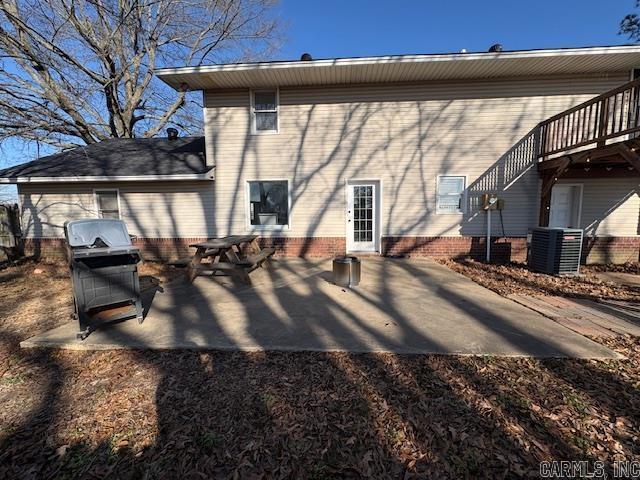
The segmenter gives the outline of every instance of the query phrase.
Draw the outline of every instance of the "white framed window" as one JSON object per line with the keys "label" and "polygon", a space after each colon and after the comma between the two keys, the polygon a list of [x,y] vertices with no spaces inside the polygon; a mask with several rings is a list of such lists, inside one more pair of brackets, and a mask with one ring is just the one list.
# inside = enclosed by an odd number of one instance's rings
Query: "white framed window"
{"label": "white framed window", "polygon": [[120,219],[120,202],[118,189],[101,189],[99,190],[94,190],[94,196],[96,209],[99,217],[100,218]]}
{"label": "white framed window", "polygon": [[442,214],[455,213],[464,213],[465,208],[466,182],[466,176],[462,175],[440,175],[437,180],[436,213]]}
{"label": "white framed window", "polygon": [[247,225],[249,229],[260,229],[269,230],[288,229],[290,224],[290,203],[289,180],[250,180],[246,183],[248,202],[247,214],[248,220]]}
{"label": "white framed window", "polygon": [[251,112],[252,134],[269,134],[278,133],[279,129],[279,89],[265,89],[263,90],[251,90]]}

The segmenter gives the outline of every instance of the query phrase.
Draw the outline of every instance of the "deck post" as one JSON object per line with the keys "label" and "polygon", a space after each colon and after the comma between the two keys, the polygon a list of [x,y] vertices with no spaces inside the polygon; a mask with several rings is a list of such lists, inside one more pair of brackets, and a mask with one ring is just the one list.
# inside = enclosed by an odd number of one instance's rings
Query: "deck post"
{"label": "deck post", "polygon": [[552,189],[555,184],[572,162],[571,157],[567,156],[557,160],[558,162],[556,168],[552,170],[545,170],[541,171],[542,182],[540,202],[539,223],[539,227],[547,227],[549,223],[550,208]]}
{"label": "deck post", "polygon": [[598,123],[598,131],[597,138],[600,140],[597,142],[597,146],[600,147],[604,146],[606,143],[604,138],[606,137],[607,133],[608,126],[609,108],[609,98],[604,98],[600,106],[600,112]]}
{"label": "deck post", "polygon": [[540,201],[539,222],[539,227],[547,227],[549,223],[550,204],[551,198],[551,187],[547,188],[550,182],[551,182],[552,176],[548,174],[542,174],[542,185]]}

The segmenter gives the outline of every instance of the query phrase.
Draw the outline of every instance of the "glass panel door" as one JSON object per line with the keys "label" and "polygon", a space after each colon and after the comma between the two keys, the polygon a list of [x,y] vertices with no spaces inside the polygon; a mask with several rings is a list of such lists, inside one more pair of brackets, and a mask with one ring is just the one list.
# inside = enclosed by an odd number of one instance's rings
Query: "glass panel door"
{"label": "glass panel door", "polygon": [[376,211],[376,184],[363,183],[355,185],[349,185],[348,197],[348,209],[347,216],[349,241],[348,248],[351,251],[375,251],[377,240]]}

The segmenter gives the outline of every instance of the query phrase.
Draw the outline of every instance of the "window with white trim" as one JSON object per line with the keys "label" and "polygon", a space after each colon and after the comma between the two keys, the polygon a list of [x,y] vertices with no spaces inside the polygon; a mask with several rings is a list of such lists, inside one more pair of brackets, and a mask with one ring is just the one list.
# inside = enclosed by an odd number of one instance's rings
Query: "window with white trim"
{"label": "window with white trim", "polygon": [[464,197],[466,178],[462,176],[443,175],[438,177],[437,190],[436,209],[437,213],[462,213],[464,210]]}
{"label": "window with white trim", "polygon": [[276,88],[272,90],[260,90],[252,91],[252,125],[253,133],[278,133],[278,92]]}
{"label": "window with white trim", "polygon": [[289,225],[289,203],[288,180],[270,180],[268,181],[249,181],[247,186],[249,199],[249,224],[254,227],[269,229],[275,229],[285,227]]}
{"label": "window with white trim", "polygon": [[95,196],[96,206],[99,218],[120,219],[119,204],[119,194],[118,190],[95,190]]}

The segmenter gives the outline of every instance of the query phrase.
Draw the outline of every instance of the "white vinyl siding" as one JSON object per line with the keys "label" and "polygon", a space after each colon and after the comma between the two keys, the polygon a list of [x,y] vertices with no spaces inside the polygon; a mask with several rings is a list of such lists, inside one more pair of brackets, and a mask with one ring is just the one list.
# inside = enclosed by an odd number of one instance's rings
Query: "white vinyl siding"
{"label": "white vinyl siding", "polygon": [[[289,178],[292,209],[290,230],[271,233],[276,236],[345,236],[345,181],[359,178],[379,178],[384,186],[382,191],[381,232],[382,236],[452,236],[485,234],[485,216],[476,206],[482,193],[494,192],[506,201],[503,216],[506,235],[524,235],[538,220],[539,177],[535,167],[535,138],[531,133],[540,121],[627,81],[628,71],[616,75],[537,78],[471,82],[453,81],[418,84],[309,87],[279,87],[279,108],[280,133],[276,135],[252,136],[248,119],[250,108],[249,89],[205,91],[205,131],[208,161],[216,164],[216,205],[215,228],[218,235],[247,232],[244,182],[258,178]],[[465,214],[439,216],[436,212],[436,180],[438,176],[460,172],[467,174]]]}
{"label": "white vinyl siding", "polygon": [[640,209],[640,178],[636,177],[629,178],[567,179],[561,179],[558,184],[582,184],[582,202],[580,214],[580,228],[585,229],[585,236],[614,236],[623,237],[636,236],[640,234],[640,225],[639,221]]}
{"label": "white vinyl siding", "polygon": [[[454,81],[411,84],[280,88],[278,105],[279,135],[252,135],[251,96],[249,89],[205,91],[205,132],[208,164],[216,167],[215,182],[134,182],[54,185],[24,184],[19,186],[25,236],[34,237],[60,237],[65,220],[97,216],[93,189],[119,188],[121,218],[127,222],[130,233],[141,237],[162,238],[218,236],[252,231],[247,219],[247,181],[258,179],[287,179],[289,194],[289,229],[260,231],[260,235],[304,237],[344,237],[346,221],[346,184],[350,179],[380,179],[381,191],[380,233],[384,236],[438,236],[485,235],[486,215],[477,208],[481,194],[493,192],[506,201],[503,213],[505,235],[522,236],[537,223],[540,183],[536,168],[534,128],[540,121],[627,81],[628,71],[596,77],[580,76],[481,81]],[[573,183],[584,183],[583,227],[602,235],[638,235],[637,179],[569,180]],[[437,177],[459,173],[466,174],[464,213],[456,215],[437,215]],[[494,225],[493,234],[502,234],[500,223]]]}
{"label": "white vinyl siding", "polygon": [[135,183],[131,182],[91,184],[45,184],[19,185],[19,196],[22,209],[22,224],[24,235],[28,237],[64,237],[63,226],[65,221],[83,218],[94,218],[98,216],[94,190],[107,190],[117,188],[119,193],[120,218],[126,222],[129,232],[139,237],[155,238],[208,237],[213,236],[214,194],[214,182],[151,182]]}

